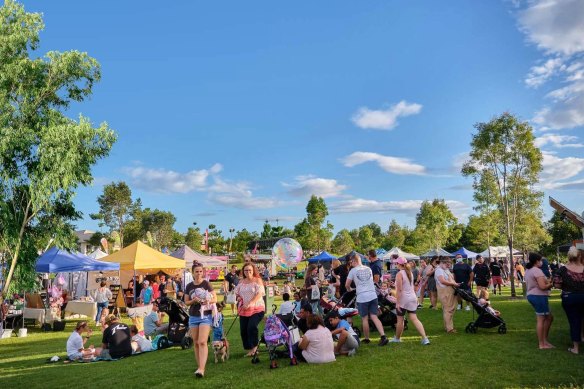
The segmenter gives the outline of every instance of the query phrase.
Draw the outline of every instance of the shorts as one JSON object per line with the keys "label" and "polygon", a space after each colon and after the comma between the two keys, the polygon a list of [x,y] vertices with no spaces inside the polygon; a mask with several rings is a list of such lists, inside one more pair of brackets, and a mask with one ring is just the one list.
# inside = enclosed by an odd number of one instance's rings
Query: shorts
{"label": "shorts", "polygon": [[377,315],[378,313],[378,299],[376,298],[368,302],[361,303],[357,303],[358,312],[361,317],[365,317],[371,314],[372,315]]}
{"label": "shorts", "polygon": [[68,354],[68,359],[72,361],[81,360],[83,359],[83,354],[80,352],[76,352],[69,355]]}
{"label": "shorts", "polygon": [[406,312],[412,314],[416,314],[417,309],[412,311],[401,307],[397,307],[399,308],[396,308],[396,315],[401,317],[405,316]]}
{"label": "shorts", "polygon": [[501,276],[492,276],[492,285],[494,286],[499,285],[503,285],[503,281]]}
{"label": "shorts", "polygon": [[355,335],[349,335],[341,348],[341,351],[348,351],[359,348],[360,344],[359,338]]}
{"label": "shorts", "polygon": [[543,316],[551,314],[548,301],[548,296],[540,295],[527,295],[527,299],[534,308],[537,316]]}
{"label": "shorts", "polygon": [[467,291],[471,291],[471,287],[468,285],[468,281],[464,282],[461,282],[459,287],[457,288]]}
{"label": "shorts", "polygon": [[429,279],[428,277],[427,289],[428,291],[433,292],[437,292],[437,288],[435,279],[434,277],[430,277]]}
{"label": "shorts", "polygon": [[475,282],[478,287],[482,287],[487,288],[489,284],[489,281],[487,280],[475,280]]}
{"label": "shorts", "polygon": [[204,315],[201,317],[200,315],[194,316],[189,316],[189,329],[194,328],[196,328],[202,325],[206,325],[211,327],[213,323],[213,319],[211,314],[206,314],[208,315]]}

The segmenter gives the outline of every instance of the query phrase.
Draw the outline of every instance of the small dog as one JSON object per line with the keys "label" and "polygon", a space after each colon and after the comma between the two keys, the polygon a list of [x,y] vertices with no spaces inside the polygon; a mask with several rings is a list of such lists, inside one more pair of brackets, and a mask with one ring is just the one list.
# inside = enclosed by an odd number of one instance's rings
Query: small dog
{"label": "small dog", "polygon": [[229,343],[227,339],[217,341],[213,341],[212,344],[213,349],[215,358],[215,363],[218,363],[219,358],[220,359],[222,363],[229,359]]}

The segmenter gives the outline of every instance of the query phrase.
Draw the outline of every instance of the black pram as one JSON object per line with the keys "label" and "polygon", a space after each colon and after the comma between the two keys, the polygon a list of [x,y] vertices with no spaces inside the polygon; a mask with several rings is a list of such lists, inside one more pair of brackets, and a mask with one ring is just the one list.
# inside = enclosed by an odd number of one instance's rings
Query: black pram
{"label": "black pram", "polygon": [[498,327],[498,334],[506,334],[506,322],[499,316],[492,313],[487,310],[487,306],[480,305],[477,297],[467,290],[459,288],[455,288],[455,294],[458,295],[467,302],[471,303],[475,311],[478,315],[478,317],[475,321],[468,324],[464,330],[468,333],[476,333],[478,328],[491,328]]}
{"label": "black pram", "polygon": [[169,324],[167,336],[169,342],[176,345],[180,345],[184,349],[192,347],[192,338],[188,335],[189,323],[189,315],[187,306],[182,301],[173,299],[166,297],[162,297],[159,302],[159,310],[167,314],[169,318]]}

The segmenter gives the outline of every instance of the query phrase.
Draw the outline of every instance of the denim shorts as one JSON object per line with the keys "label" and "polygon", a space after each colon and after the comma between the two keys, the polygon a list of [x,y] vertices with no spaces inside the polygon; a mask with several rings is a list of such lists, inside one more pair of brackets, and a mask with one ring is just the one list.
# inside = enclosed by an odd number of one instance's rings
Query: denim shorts
{"label": "denim shorts", "polygon": [[357,307],[359,314],[361,317],[365,317],[370,314],[375,315],[379,314],[378,313],[378,299],[376,298],[368,302],[361,303],[357,302]]}
{"label": "denim shorts", "polygon": [[540,295],[527,295],[527,299],[534,308],[537,316],[541,316],[548,315],[551,313],[548,302],[548,296]]}
{"label": "denim shorts", "polygon": [[196,328],[202,325],[212,326],[213,320],[213,319],[211,314],[207,314],[202,317],[200,315],[194,316],[189,316],[189,328]]}

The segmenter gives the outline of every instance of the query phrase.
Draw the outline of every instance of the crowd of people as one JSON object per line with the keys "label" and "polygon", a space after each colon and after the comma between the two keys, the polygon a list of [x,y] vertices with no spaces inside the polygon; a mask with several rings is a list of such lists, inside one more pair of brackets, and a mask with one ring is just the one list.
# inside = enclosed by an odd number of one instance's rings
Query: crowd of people
{"label": "crowd of people", "polygon": [[[318,266],[309,265],[306,270],[303,286],[297,289],[293,283],[285,282],[280,292],[283,300],[278,313],[279,317],[295,317],[298,328],[303,335],[293,348],[296,359],[310,363],[324,363],[333,361],[340,355],[354,356],[361,345],[370,343],[370,323],[376,327],[380,337],[378,346],[401,342],[406,314],[421,337],[421,345],[431,344],[424,327],[417,315],[417,310],[423,308],[425,299],[430,298],[429,308],[434,309],[441,303],[445,333],[455,333],[453,317],[456,311],[463,309],[464,302],[454,291],[463,290],[471,294],[475,286],[479,304],[491,314],[499,317],[500,313],[489,305],[489,292],[501,294],[501,286],[507,282],[525,282],[527,299],[536,312],[536,330],[539,349],[546,349],[554,347],[548,340],[553,317],[547,301],[553,286],[561,290],[562,307],[568,318],[573,345],[568,350],[576,355],[579,351],[579,343],[584,340],[584,251],[572,247],[568,254],[568,262],[565,266],[551,267],[540,254],[530,253],[525,263],[518,261],[514,272],[505,273],[505,263],[492,260],[489,264],[479,255],[472,266],[460,256],[454,258],[446,257],[432,257],[427,265],[423,259],[419,264],[400,257],[391,259],[396,271],[391,274],[384,274],[381,261],[373,250],[368,254],[369,266],[363,265],[360,253],[352,253],[347,256],[345,265],[334,259],[327,275]],[[192,269],[193,281],[187,284],[182,293],[182,286],[172,278],[160,279],[158,290],[150,292],[149,280],[144,280],[139,301],[152,303],[152,312],[144,319],[144,335],[151,337],[169,330],[158,307],[156,293],[164,289],[167,296],[182,298],[189,310],[189,335],[193,341],[196,366],[195,377],[204,377],[208,355],[207,341],[212,330],[214,340],[221,341],[225,337],[220,310],[225,303],[239,319],[240,337],[248,358],[257,355],[260,339],[259,326],[266,313],[264,298],[266,281],[254,263],[247,261],[239,271],[235,264],[225,276],[223,285],[224,301],[219,307],[217,294],[211,283],[204,278],[204,266],[195,262]],[[67,352],[70,359],[117,358],[150,349],[151,345],[134,326],[128,327],[112,315],[108,315],[104,323],[102,344],[100,348],[86,347],[82,333],[91,331],[86,322],[79,323],[67,342]],[[395,336],[389,339],[378,316],[380,303],[379,299],[387,299],[395,304],[397,319]],[[362,319],[362,337],[357,336],[347,312],[355,309],[345,308],[352,301],[356,301],[356,308]],[[96,292],[96,302],[108,298],[104,284]],[[323,300],[333,308],[324,315]]]}

